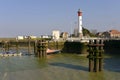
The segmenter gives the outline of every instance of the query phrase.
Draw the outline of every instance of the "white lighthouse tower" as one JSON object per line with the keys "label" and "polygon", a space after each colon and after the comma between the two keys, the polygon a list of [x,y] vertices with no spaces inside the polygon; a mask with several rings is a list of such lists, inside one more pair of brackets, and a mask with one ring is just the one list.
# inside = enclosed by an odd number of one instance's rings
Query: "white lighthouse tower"
{"label": "white lighthouse tower", "polygon": [[79,36],[82,40],[83,35],[82,28],[82,13],[80,9],[78,11],[78,38]]}

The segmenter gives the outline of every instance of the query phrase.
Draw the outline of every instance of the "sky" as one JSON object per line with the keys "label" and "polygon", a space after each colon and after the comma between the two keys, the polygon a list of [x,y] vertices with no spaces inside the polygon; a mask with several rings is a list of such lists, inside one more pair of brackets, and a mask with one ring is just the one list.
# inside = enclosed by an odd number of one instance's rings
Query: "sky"
{"label": "sky", "polygon": [[78,19],[77,12],[80,8],[83,13],[83,27],[84,27],[90,30],[105,31],[112,30],[110,29],[115,29],[120,31],[120,9],[119,11],[120,5],[119,6],[120,0],[0,0],[0,37],[14,37],[24,35],[32,35],[36,36],[45,35],[51,35],[52,31],[55,30],[60,30],[60,32],[66,32],[73,33],[73,29],[77,27]]}

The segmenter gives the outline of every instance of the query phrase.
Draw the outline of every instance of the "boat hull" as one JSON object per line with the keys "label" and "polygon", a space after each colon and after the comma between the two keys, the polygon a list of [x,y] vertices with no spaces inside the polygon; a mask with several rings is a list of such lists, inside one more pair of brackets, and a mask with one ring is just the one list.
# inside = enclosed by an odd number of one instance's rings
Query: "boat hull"
{"label": "boat hull", "polygon": [[14,53],[6,52],[4,53],[0,53],[1,58],[2,57],[13,56],[21,56],[22,55],[21,51],[20,53]]}

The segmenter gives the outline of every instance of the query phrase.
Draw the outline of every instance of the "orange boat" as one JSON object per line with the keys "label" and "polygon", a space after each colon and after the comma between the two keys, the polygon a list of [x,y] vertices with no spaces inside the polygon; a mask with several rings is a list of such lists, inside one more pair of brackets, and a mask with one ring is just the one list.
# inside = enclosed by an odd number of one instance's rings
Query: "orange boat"
{"label": "orange boat", "polygon": [[46,53],[49,54],[60,53],[60,50],[57,50],[47,49]]}

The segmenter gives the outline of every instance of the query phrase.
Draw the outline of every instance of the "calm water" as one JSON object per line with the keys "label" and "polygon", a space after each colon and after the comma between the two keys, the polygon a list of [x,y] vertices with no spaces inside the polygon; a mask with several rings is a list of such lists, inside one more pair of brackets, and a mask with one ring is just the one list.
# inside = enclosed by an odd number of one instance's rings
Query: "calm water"
{"label": "calm water", "polygon": [[119,80],[120,78],[120,56],[116,55],[117,56],[110,55],[106,55],[104,61],[104,70],[105,71],[96,73],[92,72],[88,72],[88,59],[86,57],[82,57],[78,55],[72,54],[57,54],[53,55],[49,55],[48,54],[47,59],[39,59],[33,56],[29,56],[13,57],[0,57],[0,80]]}

